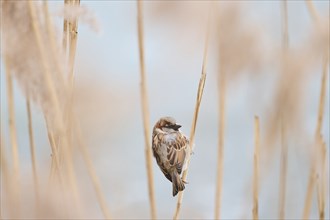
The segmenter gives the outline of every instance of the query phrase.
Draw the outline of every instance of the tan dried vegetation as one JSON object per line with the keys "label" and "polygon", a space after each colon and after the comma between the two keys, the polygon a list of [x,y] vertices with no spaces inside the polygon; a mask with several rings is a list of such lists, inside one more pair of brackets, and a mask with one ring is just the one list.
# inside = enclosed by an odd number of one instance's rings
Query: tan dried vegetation
{"label": "tan dried vegetation", "polygon": [[[85,217],[84,208],[89,202],[82,199],[83,194],[77,176],[77,171],[75,166],[76,152],[81,154],[99,205],[104,218],[111,219],[110,211],[103,192],[79,124],[74,112],[75,61],[78,37],[78,17],[76,11],[80,6],[80,0],[64,0],[65,11],[62,40],[57,36],[48,9],[48,2],[3,0],[1,4],[1,26],[2,42],[1,53],[5,67],[7,96],[8,118],[0,122],[10,122],[1,126],[8,126],[10,135],[6,137],[1,133],[1,203],[0,218],[24,218],[27,214],[23,204],[27,201],[34,201],[33,209],[28,212],[32,218],[81,218]],[[299,123],[304,113],[301,109],[304,102],[303,91],[309,78],[309,71],[322,62],[322,72],[317,120],[314,140],[310,147],[310,171],[303,212],[296,215],[309,218],[313,201],[313,195],[316,194],[320,220],[325,218],[328,185],[327,176],[329,174],[327,144],[323,138],[322,127],[324,120],[326,97],[326,91],[328,79],[329,53],[329,21],[318,14],[312,1],[306,1],[306,6],[310,12],[314,28],[304,44],[296,48],[290,48],[289,42],[287,2],[282,1],[282,48],[266,53],[260,42],[260,34],[257,28],[244,28],[240,9],[237,4],[210,3],[209,18],[205,25],[205,41],[202,66],[190,136],[191,150],[193,150],[195,133],[206,78],[209,42],[210,34],[215,36],[219,53],[217,78],[218,92],[218,123],[219,127],[214,219],[221,218],[221,201],[223,188],[224,150],[226,111],[227,90],[238,77],[272,65],[279,73],[274,89],[270,111],[263,115],[255,116],[255,131],[254,161],[251,167],[253,174],[250,189],[253,193],[250,202],[251,208],[250,216],[254,219],[260,218],[259,193],[263,186],[263,178],[269,167],[268,162],[264,167],[260,167],[261,161],[280,160],[279,201],[278,218],[285,219],[286,186],[288,165],[289,137],[302,134]],[[150,128],[147,84],[147,75],[144,58],[143,1],[137,1],[137,29],[140,65],[141,87],[141,102],[143,115],[145,142],[145,152],[150,205],[150,218],[157,219],[150,139]],[[26,99],[30,157],[32,162],[32,194],[22,190],[22,181],[20,155],[17,138],[14,98],[14,81],[18,84]],[[40,174],[36,157],[35,136],[31,111],[35,107],[42,109],[51,151],[51,167],[48,180],[42,180],[45,176]],[[183,192],[180,191],[173,219],[178,219],[183,200]],[[280,144],[280,157],[274,159],[278,141]],[[10,146],[12,158],[6,150],[5,145]],[[187,179],[187,170],[183,174],[183,179]]]}

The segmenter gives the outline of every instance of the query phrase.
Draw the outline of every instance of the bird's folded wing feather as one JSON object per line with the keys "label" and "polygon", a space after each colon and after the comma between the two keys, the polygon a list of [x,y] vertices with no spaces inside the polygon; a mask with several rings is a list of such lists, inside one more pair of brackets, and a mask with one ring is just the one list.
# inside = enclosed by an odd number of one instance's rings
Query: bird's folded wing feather
{"label": "bird's folded wing feather", "polygon": [[176,135],[178,136],[174,139],[168,142],[167,149],[167,158],[171,166],[175,166],[177,170],[178,173],[181,174],[183,165],[184,165],[185,160],[186,156],[186,149],[187,151],[189,141],[188,140],[184,135]]}

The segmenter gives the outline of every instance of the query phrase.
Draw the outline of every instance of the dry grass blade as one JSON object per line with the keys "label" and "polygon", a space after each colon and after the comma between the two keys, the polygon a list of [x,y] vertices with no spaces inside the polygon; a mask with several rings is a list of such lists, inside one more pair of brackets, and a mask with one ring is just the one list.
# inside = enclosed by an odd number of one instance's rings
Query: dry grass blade
{"label": "dry grass blade", "polygon": [[39,184],[38,175],[36,167],[36,166],[35,147],[33,131],[33,126],[31,110],[29,95],[27,95],[26,105],[28,118],[28,126],[29,136],[30,152],[32,165],[32,169],[34,186],[36,201],[36,207],[38,211],[39,209]]}
{"label": "dry grass blade", "polygon": [[252,208],[253,219],[257,220],[258,218],[259,220],[258,211],[258,200],[259,180],[259,149],[260,137],[259,133],[260,131],[259,120],[258,116],[255,116],[255,120],[254,121],[255,125],[255,129],[254,133],[255,135],[254,139],[255,143],[254,150],[254,156],[253,183],[253,210]]}
{"label": "dry grass blade", "polygon": [[[316,182],[317,175],[316,170],[318,159],[316,158],[319,154],[317,153],[320,151],[322,143],[321,132],[322,127],[323,123],[324,108],[326,95],[326,88],[328,69],[329,58],[329,54],[328,49],[325,49],[323,60],[322,77],[321,84],[321,88],[319,100],[318,114],[317,119],[317,123],[315,133],[315,142],[313,152],[313,157],[311,161],[311,165],[308,183],[308,186],[305,198],[305,202],[304,206],[303,217],[305,219],[309,217],[311,208],[315,182],[318,184],[316,188],[320,188],[319,181]],[[320,19],[318,14],[312,1],[306,1],[307,7],[313,19],[316,26],[319,27],[319,23]],[[324,215],[324,208],[319,207],[319,216]],[[318,204],[321,205],[325,201],[320,201],[323,198],[318,198],[319,202]]]}
{"label": "dry grass blade", "polygon": [[[72,160],[72,156],[70,152],[68,139],[65,133],[64,127],[63,116],[60,106],[58,96],[55,89],[55,86],[52,79],[48,60],[47,59],[45,47],[43,38],[39,29],[40,25],[36,14],[35,7],[35,3],[30,0],[28,2],[28,8],[32,23],[33,30],[37,44],[42,65],[43,66],[44,74],[43,74],[48,92],[51,101],[51,105],[55,108],[54,109],[55,114],[53,119],[57,124],[57,135],[61,138],[60,142],[63,150],[63,161],[65,165],[66,170],[68,173],[65,180],[68,180],[74,199],[74,205],[76,206],[76,210],[78,214],[81,212],[80,206],[79,204],[80,202],[76,180]],[[56,149],[53,153],[57,153]]]}
{"label": "dry grass blade", "polygon": [[[101,189],[100,183],[95,171],[92,161],[90,157],[86,146],[82,136],[81,131],[79,126],[75,126],[74,129],[76,133],[79,148],[82,153],[82,155],[88,171],[88,173],[92,181],[94,189],[95,190],[98,201],[105,219],[111,219],[111,217],[110,213],[108,209],[108,206],[104,197],[104,194]],[[75,125],[77,125],[77,120],[75,120]]]}
{"label": "dry grass blade", "polygon": [[309,217],[312,203],[312,200],[315,182],[316,176],[316,163],[318,162],[317,158],[314,158],[319,154],[317,154],[321,141],[321,131],[323,122],[324,108],[326,96],[326,88],[328,69],[328,53],[326,52],[324,56],[323,63],[323,70],[321,84],[321,88],[319,101],[318,114],[315,135],[314,153],[313,154],[314,156],[311,161],[311,165],[309,179],[308,186],[305,198],[305,203],[304,207],[303,218],[305,219]]}
{"label": "dry grass blade", "polygon": [[321,137],[320,152],[321,159],[320,164],[320,169],[317,176],[318,176],[317,181],[317,198],[319,214],[319,218],[320,220],[324,220],[325,216],[325,197],[326,193],[325,189],[326,183],[325,184],[326,176],[326,152],[327,152],[326,148],[326,144]]}
{"label": "dry grass blade", "polygon": [[10,62],[7,57],[6,62],[6,70],[7,90],[7,94],[9,118],[10,139],[12,148],[13,164],[14,176],[19,180],[20,173],[19,162],[19,154],[18,150],[17,137],[15,113],[14,103],[13,84],[13,80],[12,75],[10,69]]}
{"label": "dry grass blade", "polygon": [[[202,97],[204,89],[206,77],[206,69],[207,65],[208,49],[209,41],[210,29],[211,17],[211,13],[208,13],[209,17],[208,17],[206,34],[204,47],[203,58],[202,71],[201,76],[198,87],[197,94],[195,109],[193,117],[191,130],[190,133],[190,137],[189,142],[190,152],[193,152],[194,148],[194,139],[196,128],[199,110],[202,99]],[[173,219],[178,219],[179,213],[180,211],[183,198],[183,191],[179,191],[178,196],[177,203]],[[182,176],[182,180],[185,181],[187,177],[190,161],[190,156],[187,161],[187,169],[183,172]],[[211,10],[211,5],[210,7],[210,12]]]}
{"label": "dry grass blade", "polygon": [[[71,82],[73,87],[74,77],[74,66],[75,58],[77,43],[77,39],[78,19],[76,18],[71,22],[69,24],[69,38],[70,42],[69,53],[69,82]],[[73,6],[79,6],[80,4],[80,0],[73,0]]]}
{"label": "dry grass blade", "polygon": [[223,170],[223,161],[224,157],[223,153],[224,149],[224,145],[225,119],[225,106],[226,100],[225,102],[226,92],[226,78],[225,74],[226,74],[224,70],[223,65],[220,64],[220,70],[218,82],[218,96],[220,97],[220,101],[218,103],[219,107],[219,120],[218,125],[219,129],[218,144],[217,168],[216,190],[215,201],[215,219],[220,219],[221,215],[221,197],[222,192]]}
{"label": "dry grass blade", "polygon": [[[280,171],[279,196],[279,219],[285,219],[285,206],[286,192],[287,160],[287,154],[286,135],[285,124],[283,124],[287,121],[283,118],[283,114],[281,114],[281,150]],[[283,1],[282,2],[282,15],[283,19],[282,20],[282,49],[285,57],[288,50],[289,39],[288,30],[288,18],[287,1],[285,0]],[[287,71],[287,67],[285,63],[284,66],[284,71]]]}
{"label": "dry grass blade", "polygon": [[305,0],[306,4],[310,14],[314,21],[319,21],[319,16],[315,7],[312,0]]}
{"label": "dry grass blade", "polygon": [[56,64],[55,66],[58,73],[59,75],[59,79],[66,89],[67,87],[67,81],[64,79],[63,72],[64,74],[63,65],[61,65],[59,60],[60,54],[60,53],[57,49],[57,45],[56,41],[55,36],[54,26],[49,13],[48,6],[48,1],[43,1],[43,10],[47,28],[47,35],[48,33],[51,49],[51,53],[53,54],[53,58]]}
{"label": "dry grass blade", "polygon": [[[12,192],[13,188],[13,183],[12,185],[13,179],[9,169],[9,165],[7,159],[7,155],[5,149],[5,142],[4,137],[2,132],[1,130],[0,143],[0,178],[1,190],[5,190],[1,192],[1,202],[3,205],[6,201],[6,197],[7,198],[7,202],[10,204],[9,209],[8,215],[12,218],[16,216],[17,207],[15,207],[15,203],[14,199],[16,199],[12,196],[6,195],[8,193]],[[1,218],[3,215],[3,208],[0,208],[0,212]]]}
{"label": "dry grass blade", "polygon": [[282,117],[281,126],[281,152],[280,171],[280,180],[279,199],[279,219],[285,219],[285,207],[286,191],[287,163],[287,150],[285,125],[283,124],[285,120],[284,121]]}
{"label": "dry grass blade", "polygon": [[[63,24],[63,34],[62,41],[63,51],[65,52],[67,51],[67,47],[69,36],[69,27],[68,20],[66,19],[64,19]],[[64,4],[65,6],[69,5],[70,0],[64,0]]]}
{"label": "dry grass blade", "polygon": [[20,211],[20,171],[19,156],[17,140],[17,136],[15,114],[14,104],[13,83],[13,79],[11,73],[10,60],[6,56],[5,63],[6,80],[7,86],[6,85],[7,90],[7,94],[9,118],[9,122],[10,140],[12,149],[13,169],[13,186],[12,186],[14,189],[13,193],[14,193],[13,197],[15,201],[12,202],[17,205],[16,206],[15,217],[19,217]]}
{"label": "dry grass blade", "polygon": [[149,197],[151,212],[151,218],[156,220],[156,206],[154,190],[153,176],[152,161],[152,155],[150,141],[151,140],[150,133],[151,132],[150,127],[149,115],[147,90],[146,79],[145,67],[144,52],[144,41],[143,18],[143,1],[139,0],[137,1],[137,5],[138,39],[139,49],[140,71],[141,80],[140,85],[141,95],[141,99],[143,118],[144,129],[145,145],[145,153],[147,170],[148,182]]}

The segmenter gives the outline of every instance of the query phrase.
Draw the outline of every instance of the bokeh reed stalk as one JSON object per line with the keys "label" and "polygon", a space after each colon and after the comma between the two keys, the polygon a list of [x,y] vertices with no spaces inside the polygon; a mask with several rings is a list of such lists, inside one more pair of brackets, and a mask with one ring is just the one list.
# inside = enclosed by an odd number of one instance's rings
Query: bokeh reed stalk
{"label": "bokeh reed stalk", "polygon": [[44,41],[41,34],[40,26],[35,9],[34,2],[28,0],[28,7],[31,19],[32,26],[35,37],[37,44],[39,54],[43,68],[46,85],[48,90],[52,105],[55,111],[54,119],[58,124],[58,136],[61,137],[60,143],[61,145],[63,160],[67,174],[65,179],[68,181],[71,190],[73,194],[74,201],[74,205],[78,214],[81,213],[79,194],[77,186],[76,178],[73,166],[72,159],[72,155],[70,154],[69,143],[68,138],[65,132],[64,126],[63,115],[61,110],[58,96],[56,92],[54,84],[52,81],[49,63],[47,59],[47,52],[45,48]]}
{"label": "bokeh reed stalk", "polygon": [[[10,171],[8,165],[9,167],[6,156],[7,155],[6,152],[4,136],[2,132],[2,128],[1,127],[0,140],[0,155],[1,177],[1,181],[3,181],[3,183],[1,186],[1,190],[4,190],[4,192],[11,192],[13,189],[10,188],[13,187],[12,180],[12,175],[9,174]],[[13,197],[7,195],[5,196],[8,196],[9,210],[9,214],[10,216],[14,216],[14,204]],[[3,212],[3,207],[1,207],[0,210],[0,217],[4,216],[2,210]],[[0,194],[3,196],[5,193]]]}
{"label": "bokeh reed stalk", "polygon": [[76,125],[78,125],[78,121],[75,117],[74,120],[76,127],[73,128],[75,132],[77,139],[79,148],[81,152],[89,175],[92,181],[92,182],[100,207],[105,219],[111,219],[111,215],[109,209],[108,210],[108,205],[104,196],[104,193],[102,192],[100,182],[94,168],[93,163],[90,157],[84,140],[83,139],[81,130],[79,126]]}
{"label": "bokeh reed stalk", "polygon": [[[321,131],[323,123],[325,103],[328,72],[329,56],[329,48],[325,48],[324,51],[322,65],[322,73],[321,86],[319,100],[318,112],[315,132],[314,143],[312,147],[311,162],[309,174],[308,184],[306,193],[303,214],[303,219],[309,218],[311,210],[312,203],[314,190],[316,191],[317,195],[319,215],[319,219],[324,219],[324,208],[325,200],[324,196],[318,193],[318,189],[323,187],[319,186],[323,184],[317,179],[319,178],[323,179],[324,172],[321,172],[322,177],[318,176],[317,168],[319,163],[321,163],[321,167],[323,166],[322,162],[323,160],[320,161],[318,158],[321,153],[324,152],[323,147],[323,143]],[[320,28],[320,18],[318,14],[312,1],[306,1],[307,7],[312,18],[313,18],[316,28]]]}
{"label": "bokeh reed stalk", "polygon": [[[326,88],[328,69],[328,57],[326,52],[323,59],[323,67],[321,83],[321,89],[320,93],[319,102],[317,122],[315,134],[315,138],[313,146],[313,150],[310,167],[308,185],[305,198],[305,202],[303,214],[303,219],[309,218],[310,214],[313,196],[313,192],[318,188],[314,185],[319,182],[316,181],[317,177],[317,168],[319,161],[316,157],[322,152],[322,137],[321,132],[323,121],[326,93]],[[319,207],[319,216],[324,216],[324,208]],[[323,200],[319,205],[324,203]],[[324,198],[322,196],[319,200]]]}
{"label": "bokeh reed stalk", "polygon": [[324,140],[322,138],[321,148],[321,152],[320,170],[318,175],[317,184],[317,190],[319,217],[320,220],[324,220],[325,218],[325,207],[327,191],[327,153],[326,144]]}
{"label": "bokeh reed stalk", "polygon": [[[279,194],[279,212],[278,216],[280,220],[285,219],[285,209],[286,191],[287,169],[287,156],[286,133],[286,119],[284,114],[281,110],[281,121],[280,125],[281,133],[280,131],[281,139],[281,148],[280,161]],[[286,56],[288,52],[289,43],[288,24],[288,16],[287,1],[283,0],[281,6],[282,6],[281,10],[282,14],[282,52],[284,56]],[[287,65],[286,63],[282,63],[283,68],[282,73],[282,74],[286,74],[287,70]]]}
{"label": "bokeh reed stalk", "polygon": [[[77,39],[78,19],[76,16],[72,21],[68,23],[69,35],[69,43],[70,41],[69,48],[69,82],[71,82],[73,88],[74,76],[74,66],[76,51],[77,43]],[[73,6],[78,7],[80,4],[80,0],[72,0],[71,3]]]}
{"label": "bokeh reed stalk", "polygon": [[28,122],[29,143],[30,147],[30,152],[32,167],[33,181],[34,185],[35,195],[36,208],[38,211],[39,207],[39,180],[37,170],[35,151],[35,146],[33,130],[33,125],[30,100],[29,94],[27,94],[26,101],[27,114]]}
{"label": "bokeh reed stalk", "polygon": [[288,150],[286,140],[285,119],[284,121],[283,116],[282,114],[281,125],[281,146],[280,165],[280,173],[279,192],[279,211],[278,218],[281,220],[285,219],[285,209],[286,193],[287,167],[287,160]]}
{"label": "bokeh reed stalk", "polygon": [[[65,52],[67,52],[67,46],[69,37],[69,33],[68,20],[65,18],[64,17],[63,24],[63,32],[62,43],[63,51]],[[66,8],[69,4],[70,0],[64,0],[64,5]],[[64,54],[67,55],[66,53]]]}
{"label": "bokeh reed stalk", "polygon": [[253,205],[252,212],[253,218],[254,220],[258,220],[259,218],[259,213],[258,209],[259,205],[258,201],[259,183],[259,167],[260,143],[260,132],[259,117],[257,116],[255,116],[254,121],[254,152],[253,178]]}
{"label": "bokeh reed stalk", "polygon": [[150,118],[147,87],[146,76],[145,62],[144,55],[144,39],[143,16],[143,4],[142,0],[137,0],[137,16],[138,38],[139,53],[140,71],[140,87],[141,99],[143,122],[144,127],[145,149],[145,154],[147,174],[148,184],[148,192],[150,205],[151,219],[157,219],[156,207],[156,203],[155,198],[153,177],[152,158],[151,145],[150,143],[151,139]]}
{"label": "bokeh reed stalk", "polygon": [[13,171],[13,176],[19,181],[20,172],[20,168],[18,146],[17,140],[16,119],[15,114],[14,99],[13,84],[13,80],[10,68],[10,61],[7,57],[6,60],[6,65],[7,95],[8,106],[9,118],[10,138],[12,149],[13,168],[14,172]]}
{"label": "bokeh reed stalk", "polygon": [[[76,137],[78,144],[78,148],[81,152],[87,169],[88,174],[92,182],[96,196],[102,212],[105,219],[111,219],[111,215],[103,192],[101,188],[100,182],[95,170],[93,163],[84,140],[82,136],[82,132],[78,124],[78,121],[75,117],[73,113],[73,105],[74,77],[75,73],[74,71],[75,57],[77,46],[78,22],[78,17],[74,15],[72,21],[64,18],[63,29],[63,44],[62,44],[64,53],[69,55],[68,60],[69,69],[68,76],[69,86],[68,93],[68,101],[65,114],[66,123],[68,135],[72,145],[73,143],[73,136]],[[65,0],[63,4],[67,7],[70,6],[75,8],[79,8],[80,4],[80,0]],[[67,41],[69,41],[69,47],[67,47]],[[72,154],[72,152],[69,153]]]}
{"label": "bokeh reed stalk", "polygon": [[[7,95],[9,118],[9,126],[10,140],[12,152],[13,168],[13,172],[12,177],[13,175],[11,186],[14,192],[13,200],[13,204],[19,204],[20,202],[20,168],[18,147],[17,138],[16,122],[14,102],[13,79],[12,73],[11,70],[11,64],[9,59],[7,55],[5,58],[6,78]],[[20,205],[17,205],[16,210],[15,212],[12,212],[13,216],[18,217],[20,217],[20,209],[21,209]]]}
{"label": "bokeh reed stalk", "polygon": [[[10,25],[11,35],[25,36],[14,43],[19,46],[11,45],[5,48],[4,59],[6,71],[9,121],[9,135],[8,139],[13,158],[9,160],[5,151],[3,133],[1,133],[1,165],[2,189],[5,211],[0,208],[0,219],[23,217],[27,214],[42,218],[46,217],[57,218],[60,214],[62,218],[86,217],[80,204],[87,195],[80,188],[81,184],[76,176],[76,150],[82,154],[84,168],[92,183],[95,195],[104,217],[109,219],[110,215],[104,194],[101,189],[101,183],[97,176],[80,126],[74,114],[74,68],[77,45],[78,16],[74,12],[79,6],[80,0],[64,0],[64,7],[68,7],[69,16],[64,16],[63,27],[63,38],[57,39],[48,11],[47,0],[40,4],[33,1],[1,1],[1,5],[21,3],[24,7],[13,7],[2,19],[13,20],[20,16],[12,16],[9,12],[24,13],[20,20],[15,21],[16,25]],[[276,109],[273,123],[267,123],[269,117],[263,117],[264,124],[270,124],[265,130],[265,135],[269,127],[274,127],[269,137],[275,139],[267,144],[262,143],[263,148],[254,149],[255,156],[252,181],[248,181],[248,193],[253,188],[252,215],[254,219],[263,217],[264,210],[258,210],[258,194],[264,175],[259,170],[258,160],[259,150],[263,150],[268,146],[276,146],[276,137],[280,142],[280,158],[280,167],[278,209],[278,219],[285,219],[285,215],[292,215],[293,211],[285,208],[286,200],[294,192],[286,191],[287,178],[288,151],[294,135],[294,115],[303,110],[294,108],[302,101],[297,100],[301,94],[300,85],[303,89],[303,82],[297,86],[286,82],[303,81],[307,77],[300,73],[306,73],[317,61],[316,56],[296,56],[294,47],[288,49],[288,28],[287,1],[282,1],[283,18],[282,49],[278,50],[279,54],[280,80],[271,105]],[[214,217],[218,220],[221,216],[221,200],[223,176],[226,86],[232,83],[234,75],[241,71],[250,70],[245,67],[254,61],[243,56],[246,50],[250,58],[259,58],[265,54],[254,54],[253,41],[260,39],[251,34],[254,30],[249,28],[245,33],[237,24],[241,23],[240,13],[230,13],[222,19],[229,31],[222,31],[222,37],[227,38],[221,42],[228,46],[222,54],[226,59],[220,59],[219,74],[217,74],[218,112],[218,151]],[[321,88],[316,127],[310,162],[310,172],[303,217],[308,218],[311,212],[316,191],[319,219],[323,220],[326,216],[327,193],[328,157],[327,147],[322,135],[323,118],[327,87],[329,56],[327,50],[323,54]],[[25,167],[20,162],[18,148],[15,121],[14,91],[13,84],[22,88],[26,103],[32,167],[33,186],[30,191],[35,194],[36,203],[40,192],[40,204],[35,205],[36,210],[30,209],[27,213],[23,205],[30,195],[21,190],[24,178],[19,171]],[[138,1],[138,25],[141,78],[141,99],[143,116],[148,184],[151,218],[157,218],[152,172],[148,102],[144,55],[143,24],[142,2]],[[34,107],[41,107],[46,124],[49,142],[52,153],[49,188],[43,191],[42,168],[38,166],[35,149],[34,136],[38,130],[33,130],[32,114]],[[209,25],[204,50],[202,73],[198,88],[197,99],[190,134],[190,147],[193,151],[197,120],[206,78],[207,44],[209,29]],[[322,28],[322,17],[318,14],[312,1],[305,2],[317,28]],[[174,219],[177,219],[182,205],[183,193],[179,193]],[[22,59],[15,59],[23,53],[21,48],[28,48]],[[276,155],[269,151],[265,153],[261,151],[259,155],[266,156]],[[42,94],[45,98],[38,102],[35,93]],[[19,76],[23,69],[27,76],[23,81]],[[319,50],[312,47],[303,46],[302,50]],[[16,24],[28,30],[28,33],[20,31]],[[24,62],[34,56],[35,63]],[[260,162],[261,171],[267,170]],[[43,107],[43,102],[47,103],[49,109]],[[183,174],[184,181],[187,176],[187,170]],[[247,206],[250,214],[251,200]],[[25,40],[26,39],[32,47],[27,47]],[[55,210],[62,205],[65,209]],[[238,36],[238,42],[232,39]],[[297,63],[303,68],[296,68]],[[32,75],[37,72],[38,77]],[[5,41],[4,47],[9,43]],[[245,197],[250,200],[250,196]]]}
{"label": "bokeh reed stalk", "polygon": [[[209,12],[207,22],[207,27],[206,31],[204,47],[203,56],[203,60],[201,74],[198,87],[196,101],[192,123],[190,134],[189,142],[190,152],[192,153],[194,149],[194,140],[199,111],[200,106],[202,99],[205,84],[206,78],[206,72],[208,57],[209,40],[210,36],[211,22],[211,18],[212,14],[211,13],[213,4],[209,4]],[[177,202],[175,212],[173,218],[174,219],[178,219],[183,199],[183,195],[184,191],[180,191],[178,194]],[[183,171],[182,178],[183,181],[186,181],[187,176],[191,157],[191,155],[189,155],[187,162],[187,169]]]}
{"label": "bokeh reed stalk", "polygon": [[[220,219],[221,215],[221,201],[222,193],[223,171],[224,149],[225,127],[225,122],[226,116],[225,112],[226,108],[226,72],[224,68],[224,60],[220,58],[219,69],[219,74],[217,74],[218,78],[217,88],[219,100],[218,103],[218,113],[219,111],[218,120],[218,140],[217,165],[216,182],[215,205],[215,219]],[[221,48],[219,48],[220,54],[221,52]],[[221,32],[221,26],[220,29]]]}

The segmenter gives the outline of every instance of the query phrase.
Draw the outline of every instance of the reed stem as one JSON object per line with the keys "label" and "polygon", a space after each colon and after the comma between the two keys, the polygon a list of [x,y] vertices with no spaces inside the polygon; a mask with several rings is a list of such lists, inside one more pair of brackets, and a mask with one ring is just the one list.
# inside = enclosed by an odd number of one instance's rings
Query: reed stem
{"label": "reed stem", "polygon": [[153,175],[152,160],[152,156],[150,140],[151,140],[150,131],[151,133],[150,124],[150,118],[149,120],[150,115],[148,105],[149,107],[148,100],[148,95],[147,91],[146,78],[145,62],[144,55],[144,38],[143,15],[143,1],[139,0],[137,2],[137,15],[138,37],[139,50],[140,70],[140,77],[141,79],[140,84],[141,100],[143,119],[144,128],[145,146],[145,153],[147,172],[149,197],[151,216],[152,220],[157,218],[156,211],[156,205],[154,189]]}
{"label": "reed stem", "polygon": [[[202,69],[197,92],[196,102],[194,112],[191,129],[189,142],[190,152],[192,153],[194,149],[194,141],[197,122],[199,111],[200,106],[202,99],[205,84],[206,78],[206,70],[207,66],[208,50],[209,40],[211,21],[211,13],[209,13],[208,16],[206,35],[205,39],[203,57]],[[178,196],[177,203],[173,219],[178,219],[183,199],[183,197],[184,191],[179,191]],[[187,161],[187,169],[183,171],[182,178],[183,181],[185,181],[187,177],[191,156],[190,158],[190,154]],[[209,9],[209,12],[211,12],[211,3]]]}
{"label": "reed stem", "polygon": [[257,116],[255,116],[255,122],[254,120],[255,128],[255,132],[254,143],[255,141],[254,150],[254,159],[253,186],[253,207],[252,211],[253,217],[254,220],[258,220],[259,219],[258,208],[258,201],[259,181],[259,152],[260,134],[259,117]]}

